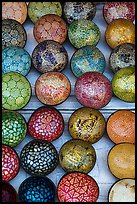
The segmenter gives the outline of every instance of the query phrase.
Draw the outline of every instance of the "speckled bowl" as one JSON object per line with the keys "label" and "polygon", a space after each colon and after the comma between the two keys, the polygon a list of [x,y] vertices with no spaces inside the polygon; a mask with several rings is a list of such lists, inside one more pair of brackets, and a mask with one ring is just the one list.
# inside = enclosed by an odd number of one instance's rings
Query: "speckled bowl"
{"label": "speckled bowl", "polygon": [[86,46],[85,46],[77,50],[73,55],[71,59],[71,69],[74,75],[77,77],[81,76],[82,74],[87,72],[94,71],[101,73],[103,73],[105,69],[106,63],[105,58],[103,54],[98,48],[94,46],[88,46],[90,45]]}
{"label": "speckled bowl", "polygon": [[108,202],[135,202],[135,180],[133,179],[128,178],[126,179],[122,179],[115,182],[111,187],[108,194]]}
{"label": "speckled bowl", "polygon": [[107,121],[107,126],[106,130],[109,137],[113,142],[117,144],[119,143],[126,142],[131,143],[135,143],[135,113],[129,110],[118,110],[116,111],[110,115]]}
{"label": "speckled bowl", "polygon": [[95,179],[88,175],[83,173],[77,172],[72,172],[74,173],[69,173],[64,175],[60,180],[57,187],[57,193],[59,202],[75,202],[79,203],[84,202],[95,202],[98,200],[99,194],[99,187]]}
{"label": "speckled bowl", "polygon": [[31,95],[31,86],[28,80],[22,75],[16,72],[9,72],[2,75],[2,106],[4,109],[13,110],[17,110],[22,108],[25,106],[26,106],[30,99]]}
{"label": "speckled bowl", "polygon": [[65,22],[62,18],[57,15],[53,14],[48,14],[43,16],[35,23],[34,27],[33,32],[35,38],[38,43],[42,42],[46,40],[53,40],[60,43],[61,45],[66,40],[67,36],[67,27]]}
{"label": "speckled bowl", "polygon": [[69,25],[68,32],[68,37],[70,42],[74,47],[78,49],[84,46],[89,45],[97,45],[100,39],[100,35],[101,35],[99,27],[93,22],[89,20],[83,19],[78,19],[80,20],[75,20]]}
{"label": "speckled bowl", "polygon": [[28,128],[29,134],[35,138],[36,139],[41,139],[46,140],[50,142],[57,139],[62,135],[64,128],[64,120],[62,115],[58,110],[54,108],[48,107],[43,106],[34,111],[33,113],[29,119],[28,124]]}
{"label": "speckled bowl", "polygon": [[35,22],[41,17],[48,14],[55,14],[61,17],[62,15],[62,7],[60,2],[29,2],[28,7],[28,15],[30,19],[33,23],[37,23]]}
{"label": "speckled bowl", "polygon": [[70,24],[73,20],[83,19],[92,20],[94,17],[96,13],[96,7],[94,3],[92,2],[64,2],[63,8],[63,12],[65,20]]}
{"label": "speckled bowl", "polygon": [[70,83],[68,79],[64,74],[56,72],[49,72],[41,75],[37,80],[35,84],[35,90],[37,98],[43,103],[47,105],[57,105],[63,102],[69,97],[71,89],[71,87]]}
{"label": "speckled bowl", "polygon": [[2,19],[13,19],[17,21],[22,24],[24,23],[27,17],[27,6],[26,2],[2,2]]}
{"label": "speckled bowl", "polygon": [[16,72],[22,74],[24,76],[26,76],[30,70],[31,66],[31,58],[29,54],[25,49],[18,47],[12,46],[10,46],[6,48],[2,51],[2,74],[10,72]]}
{"label": "speckled bowl", "polygon": [[14,111],[4,110],[2,110],[2,144],[9,145],[10,147],[14,147],[18,145],[18,144],[22,142],[22,141],[25,137],[27,132],[27,126],[25,118],[19,113]]}
{"label": "speckled bowl", "polygon": [[103,135],[105,128],[105,120],[102,114],[97,110],[91,108],[85,107],[83,107],[78,109],[73,112],[69,119],[68,126],[69,132],[74,139],[81,139],[88,142],[94,143],[100,140]]}
{"label": "speckled bowl", "polygon": [[26,44],[27,38],[27,34],[24,28],[18,21],[11,19],[5,19],[3,20],[2,21],[2,49],[3,49],[9,46],[15,46],[23,48]]}
{"label": "speckled bowl", "polygon": [[62,168],[67,172],[76,172],[74,171],[86,173],[90,172],[93,168],[96,162],[96,153],[94,148],[91,144],[86,141],[84,141],[76,139],[71,139],[73,140],[70,140],[65,143],[64,143],[59,152],[59,161]]}
{"label": "speckled bowl", "polygon": [[56,149],[53,144],[47,141],[43,140],[40,140],[36,139],[38,140],[33,140],[27,143],[23,148],[21,152],[20,157],[21,165],[25,171],[29,174],[33,176],[44,176],[49,174],[57,167],[58,163],[58,153]]}
{"label": "speckled bowl", "polygon": [[6,145],[2,145],[2,180],[7,182],[11,180],[16,177],[19,171],[20,166],[19,162],[19,158],[15,150],[10,147]]}
{"label": "speckled bowl", "polygon": [[7,182],[3,182],[2,180],[2,197],[1,201],[4,202],[8,202],[6,203],[10,202],[13,203],[17,202],[18,198],[17,200],[17,193],[13,186],[9,183]]}
{"label": "speckled bowl", "polygon": [[123,44],[124,43],[128,43],[135,44],[135,26],[132,22],[132,21],[125,19],[119,18],[121,19],[117,19],[111,22],[106,29],[105,36],[106,41],[109,46],[113,49],[119,45]]}
{"label": "speckled bowl", "polygon": [[112,97],[112,89],[110,81],[108,80],[106,76],[100,73],[96,72],[87,72],[83,74],[77,79],[75,86],[75,92],[77,100],[83,105],[87,107],[98,109],[103,107],[107,105],[110,101]]}
{"label": "speckled bowl", "polygon": [[23,181],[19,187],[18,193],[20,202],[55,202],[56,190],[56,188],[54,184],[49,178],[45,177],[29,177]]}
{"label": "speckled bowl", "polygon": [[127,143],[121,143],[113,146],[110,150],[108,154],[107,163],[108,161],[108,166],[110,170],[110,171],[115,177],[119,179],[128,178],[135,178],[135,144]]}
{"label": "speckled bowl", "polygon": [[51,40],[47,40],[40,43],[34,48],[32,55],[32,61],[33,65],[39,72],[44,73],[51,71],[55,71],[60,72],[67,66],[68,60],[68,55],[66,49],[59,43]]}
{"label": "speckled bowl", "polygon": [[133,67],[126,67],[128,68],[123,68],[116,73],[115,74],[112,80],[112,89],[114,93],[116,96],[117,97],[122,100],[127,102],[134,103],[135,101],[135,68]]}
{"label": "speckled bowl", "polygon": [[104,4],[103,11],[103,15],[105,20],[108,24],[115,20],[115,19],[124,18],[122,19],[127,19],[133,21],[134,21],[135,17],[135,2],[105,2]]}
{"label": "speckled bowl", "polygon": [[109,61],[109,65],[111,70],[115,73],[119,70],[123,68],[128,67],[130,66],[135,67],[135,45],[130,43],[124,43],[120,45],[113,49],[110,54]]}

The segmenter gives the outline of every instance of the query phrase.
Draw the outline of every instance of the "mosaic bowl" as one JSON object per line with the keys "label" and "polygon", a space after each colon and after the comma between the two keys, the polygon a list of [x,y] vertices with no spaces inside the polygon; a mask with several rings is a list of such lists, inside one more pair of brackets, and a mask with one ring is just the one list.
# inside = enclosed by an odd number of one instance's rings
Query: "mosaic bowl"
{"label": "mosaic bowl", "polygon": [[110,81],[107,78],[107,77],[100,73],[96,72],[87,72],[83,74],[77,79],[75,86],[75,92],[77,100],[83,105],[91,108],[98,109],[103,107],[107,105],[110,101],[112,97],[112,90]]}
{"label": "mosaic bowl", "polygon": [[30,118],[28,122],[28,128],[29,134],[35,138],[35,139],[39,139],[46,140],[50,142],[57,139],[62,135],[64,128],[64,120],[62,115],[57,109],[53,108],[51,108],[43,106],[34,111]]}
{"label": "mosaic bowl", "polygon": [[126,102],[134,103],[135,101],[135,68],[133,67],[126,67],[128,68],[123,68],[116,73],[115,74],[112,80],[112,89],[114,93],[116,96],[117,97],[122,100]]}
{"label": "mosaic bowl", "polygon": [[4,110],[2,110],[2,144],[9,145],[10,147],[14,147],[18,145],[25,137],[27,132],[27,126],[25,118],[19,113],[14,111]]}
{"label": "mosaic bowl", "polygon": [[27,34],[24,28],[18,21],[11,19],[5,19],[3,20],[2,21],[2,49],[3,49],[10,46],[15,46],[23,48],[26,44],[27,38]]}
{"label": "mosaic bowl", "polygon": [[56,188],[54,184],[49,178],[45,177],[29,177],[23,181],[19,187],[18,193],[20,201],[23,202],[55,202]]}
{"label": "mosaic bowl", "polygon": [[2,19],[13,19],[17,21],[22,24],[24,23],[27,17],[27,6],[26,2],[2,2]]}
{"label": "mosaic bowl", "polygon": [[62,168],[67,172],[76,172],[74,171],[86,173],[90,172],[93,168],[96,162],[96,153],[94,148],[91,144],[86,141],[84,141],[76,139],[71,139],[73,140],[70,140],[65,143],[64,143],[59,152],[59,161]]}
{"label": "mosaic bowl", "polygon": [[72,172],[74,173],[65,174],[60,180],[57,189],[57,193],[59,201],[60,202],[95,202],[98,200],[99,194],[99,188],[97,182],[90,176],[86,174],[78,172]]}
{"label": "mosaic bowl", "polygon": [[66,49],[59,43],[51,40],[47,40],[40,43],[34,48],[32,55],[32,61],[33,65],[39,72],[44,73],[51,71],[55,71],[60,72],[65,68],[68,62],[68,55]]}
{"label": "mosaic bowl", "polygon": [[94,3],[90,2],[64,2],[63,11],[64,17],[69,25],[73,20],[84,19],[91,20],[95,17],[96,11],[96,7]]}
{"label": "mosaic bowl", "polygon": [[133,44],[127,43],[123,43],[125,44],[122,44],[118,46],[112,50],[110,55],[109,60],[110,69],[115,73],[119,70],[123,68],[131,66],[135,67],[135,45]]}
{"label": "mosaic bowl", "polygon": [[17,110],[23,108],[29,102],[31,95],[31,87],[29,81],[22,75],[16,72],[10,72],[2,75],[2,106],[4,109],[13,110]]}
{"label": "mosaic bowl", "polygon": [[5,48],[2,52],[2,74],[10,72],[16,72],[22,74],[24,76],[26,76],[30,70],[31,66],[31,58],[28,52],[24,49],[19,47],[12,46]]}
{"label": "mosaic bowl", "polygon": [[53,144],[47,141],[43,140],[32,140],[25,145],[22,150],[20,156],[21,165],[25,171],[29,174],[33,176],[44,176],[51,173],[57,166],[58,164],[58,154],[56,149]]}
{"label": "mosaic bowl", "polygon": [[108,164],[108,168],[109,166],[110,171],[115,177],[119,179],[128,178],[135,178],[135,144],[127,143],[119,143],[121,144],[117,144],[111,148],[108,154],[108,159],[107,157]]}
{"label": "mosaic bowl", "polygon": [[131,143],[135,143],[135,113],[129,110],[118,110],[113,113],[112,113],[108,119],[107,124],[107,133],[109,137],[113,142],[117,144],[120,143],[126,142]]}
{"label": "mosaic bowl", "polygon": [[106,27],[105,37],[106,41],[109,46],[113,49],[119,45],[123,44],[124,43],[128,43],[135,44],[135,26],[132,22],[132,21],[125,19],[117,19],[113,21],[108,25],[107,29]]}
{"label": "mosaic bowl", "polygon": [[3,182],[2,180],[2,200],[0,201],[4,202],[8,202],[6,203],[10,202],[14,203],[17,202],[17,193],[13,186],[9,183],[7,182]]}
{"label": "mosaic bowl", "polygon": [[68,126],[69,132],[74,139],[80,139],[84,140],[88,142],[94,143],[98,141],[102,138],[105,128],[105,120],[102,114],[98,110],[86,107],[83,107],[78,109],[73,112],[69,119]]}
{"label": "mosaic bowl", "polygon": [[68,32],[68,37],[70,42],[74,47],[78,49],[84,46],[89,45],[97,45],[100,39],[100,35],[101,35],[99,27],[93,22],[89,20],[83,19],[78,19],[80,20],[75,20],[69,25]]}
{"label": "mosaic bowl", "polygon": [[37,98],[43,103],[47,105],[57,105],[63,102],[67,99],[69,95],[71,90],[71,86],[69,81],[67,77],[61,73],[55,72],[47,72],[49,73],[42,74],[37,80],[35,84],[35,90]]}
{"label": "mosaic bowl", "polygon": [[61,17],[62,15],[62,7],[60,2],[29,2],[28,7],[28,15],[30,19],[33,23],[37,23],[35,22],[41,17],[48,14],[55,14]]}
{"label": "mosaic bowl", "polygon": [[108,202],[135,202],[135,181],[136,180],[128,178],[130,179],[122,179],[115,182],[111,187],[109,191],[108,198]]}
{"label": "mosaic bowl", "polygon": [[71,59],[71,69],[74,75],[77,77],[81,76],[82,74],[87,72],[94,71],[101,73],[103,73],[105,69],[106,63],[105,58],[103,54],[97,47],[93,46],[84,46],[76,51],[73,55]]}
{"label": "mosaic bowl", "polygon": [[53,14],[48,14],[43,16],[35,23],[34,27],[33,32],[35,38],[38,43],[42,42],[46,40],[53,40],[61,44],[66,40],[67,36],[67,27],[65,22],[62,18],[57,15]]}
{"label": "mosaic bowl", "polygon": [[2,180],[7,182],[11,180],[16,177],[19,171],[20,166],[19,162],[19,158],[15,150],[10,147],[6,145],[2,145]]}
{"label": "mosaic bowl", "polygon": [[133,2],[105,2],[104,4],[103,11],[103,15],[105,20],[108,24],[115,20],[120,18],[127,19],[133,21],[134,21],[135,17],[135,3]]}

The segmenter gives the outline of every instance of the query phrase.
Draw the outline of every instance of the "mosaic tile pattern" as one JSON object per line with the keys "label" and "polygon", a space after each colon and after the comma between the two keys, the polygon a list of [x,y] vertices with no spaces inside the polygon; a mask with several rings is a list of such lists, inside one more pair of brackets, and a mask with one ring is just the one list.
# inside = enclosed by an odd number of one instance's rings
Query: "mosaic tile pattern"
{"label": "mosaic tile pattern", "polygon": [[61,114],[58,110],[54,108],[44,107],[40,107],[40,108],[34,111],[30,118],[28,122],[28,128],[29,134],[35,138],[35,139],[39,139],[46,140],[50,142],[57,139],[62,135],[64,128],[64,120],[62,115]]}
{"label": "mosaic tile pattern", "polygon": [[88,107],[98,109],[103,107],[107,105],[110,101],[112,97],[112,89],[110,81],[108,80],[106,76],[100,73],[96,72],[88,72],[83,74],[77,79],[75,87],[75,91],[77,100],[83,105]]}
{"label": "mosaic tile pattern", "polygon": [[13,186],[9,183],[5,182],[2,181],[2,202],[13,202],[11,203],[17,202],[17,195],[16,191]]}
{"label": "mosaic tile pattern", "polygon": [[61,103],[65,101],[69,96],[71,90],[71,86],[69,81],[67,77],[61,73],[55,72],[47,72],[49,73],[42,74],[37,80],[35,84],[35,90],[37,98],[43,103],[47,105],[56,105]]}
{"label": "mosaic tile pattern", "polygon": [[26,2],[2,2],[2,19],[13,19],[17,21],[22,24],[24,23],[27,17],[27,7]]}
{"label": "mosaic tile pattern", "polygon": [[2,21],[2,49],[3,49],[9,46],[15,46],[23,48],[26,44],[27,38],[27,34],[24,28],[18,21],[11,19],[5,19],[3,20]]}
{"label": "mosaic tile pattern", "polygon": [[53,40],[60,43],[61,44],[66,40],[67,36],[67,27],[65,22],[62,18],[57,15],[53,14],[48,14],[43,16],[35,23],[34,27],[33,32],[35,38],[38,43],[42,42],[46,40]]}
{"label": "mosaic tile pattern", "polygon": [[84,46],[89,45],[97,45],[97,44],[100,39],[100,32],[99,27],[93,22],[89,20],[81,19],[80,20],[76,20],[71,23],[68,30],[68,37],[70,42],[74,47],[78,49]]}
{"label": "mosaic tile pattern", "polygon": [[85,46],[81,48],[74,53],[71,59],[71,67],[73,74],[77,77],[81,76],[82,74],[87,72],[94,71],[101,73],[103,73],[105,69],[106,63],[105,58],[103,54],[97,47],[93,46]]}
{"label": "mosaic tile pattern", "polygon": [[124,68],[120,70],[116,73],[115,74],[112,80],[112,89],[115,95],[120,99],[124,101],[134,103],[135,101],[135,68],[133,67],[126,67],[128,68]]}
{"label": "mosaic tile pattern", "polygon": [[57,151],[52,143],[49,142],[44,140],[32,140],[32,141],[26,144],[23,148],[20,155],[21,164],[24,170],[29,174],[33,176],[44,176],[50,173],[57,167],[58,163],[58,155]]}
{"label": "mosaic tile pattern", "polygon": [[23,116],[19,113],[14,111],[2,110],[2,143],[11,146],[9,147],[14,147],[18,145],[25,137],[27,132],[27,125],[25,120]]}
{"label": "mosaic tile pattern", "polygon": [[119,70],[123,68],[131,66],[135,67],[135,45],[130,43],[125,43],[123,44],[122,44],[113,49],[111,52],[109,60],[110,69],[115,73]]}
{"label": "mosaic tile pattern", "polygon": [[73,112],[69,119],[68,126],[69,132],[74,139],[81,139],[89,142],[94,143],[100,140],[103,135],[105,128],[105,120],[102,114],[102,113],[97,110],[91,108],[85,107],[77,109]]}
{"label": "mosaic tile pattern", "polygon": [[124,43],[128,43],[135,44],[135,26],[130,20],[124,19],[117,19],[113,21],[108,25],[108,26],[105,33],[105,38],[108,45],[113,49],[119,45],[123,44]]}
{"label": "mosaic tile pattern", "polygon": [[16,72],[22,74],[23,76],[27,75],[30,70],[31,66],[31,58],[28,52],[24,49],[19,47],[12,46],[5,48],[2,52],[2,74],[10,72]]}
{"label": "mosaic tile pattern", "polygon": [[2,145],[2,179],[3,181],[7,181],[7,182],[13,179],[17,174],[19,170],[19,159],[17,153],[10,147],[6,145]]}
{"label": "mosaic tile pattern", "polygon": [[13,110],[17,110],[22,108],[29,102],[31,95],[31,87],[29,81],[22,75],[16,72],[10,72],[2,75],[2,106],[4,109]]}
{"label": "mosaic tile pattern", "polygon": [[30,177],[28,178],[22,182],[19,188],[18,192],[20,201],[23,202],[55,202],[55,190],[56,190],[55,186],[49,178],[45,177]]}
{"label": "mosaic tile pattern", "polygon": [[64,2],[63,13],[66,20],[69,24],[74,20],[83,19],[92,20],[94,17],[96,13],[96,7],[94,3],[90,2]]}
{"label": "mosaic tile pattern", "polygon": [[55,71],[60,72],[67,66],[68,60],[68,55],[66,49],[60,43],[53,41],[49,40],[39,43],[34,49],[32,55],[32,61],[33,65],[39,72],[44,73],[51,71]]}
{"label": "mosaic tile pattern", "polygon": [[60,202],[96,202],[98,198],[99,194],[99,188],[95,180],[91,177],[85,174],[77,172],[73,173],[70,173],[63,176],[60,181],[58,185],[57,191],[58,197]]}
{"label": "mosaic tile pattern", "polygon": [[59,153],[59,161],[62,168],[67,172],[76,172],[74,171],[86,173],[90,172],[93,168],[96,162],[96,153],[94,147],[89,143],[85,141],[74,139],[76,140],[72,139],[74,140],[70,140],[64,144],[63,145],[60,150]]}
{"label": "mosaic tile pattern", "polygon": [[103,12],[104,18],[108,24],[115,20],[115,19],[124,18],[122,19],[127,19],[133,21],[134,21],[135,17],[135,2],[105,2],[103,9]]}
{"label": "mosaic tile pattern", "polygon": [[28,7],[28,15],[30,19],[33,23],[37,23],[35,22],[41,17],[48,14],[55,14],[61,17],[62,15],[62,7],[60,2],[29,2]]}

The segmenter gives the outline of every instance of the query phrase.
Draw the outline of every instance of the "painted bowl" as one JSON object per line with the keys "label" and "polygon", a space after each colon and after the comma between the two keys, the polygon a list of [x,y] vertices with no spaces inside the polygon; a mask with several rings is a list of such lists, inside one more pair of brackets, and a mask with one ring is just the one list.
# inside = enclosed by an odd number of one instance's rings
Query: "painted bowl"
{"label": "painted bowl", "polygon": [[34,111],[30,118],[28,122],[28,130],[29,134],[35,138],[35,139],[39,139],[46,140],[50,142],[57,139],[62,135],[64,128],[64,120],[62,115],[57,109],[43,106]]}
{"label": "painted bowl", "polygon": [[6,19],[2,20],[2,49],[3,49],[10,46],[15,46],[23,48],[26,44],[27,39],[27,35],[26,31],[22,25],[17,21],[12,19]]}
{"label": "painted bowl", "polygon": [[31,66],[31,58],[29,54],[25,49],[19,47],[11,46],[6,48],[2,51],[2,74],[4,74],[10,72],[16,72],[22,74],[24,76],[26,76],[30,70]]}
{"label": "painted bowl", "polygon": [[94,178],[86,174],[78,172],[72,172],[74,173],[69,173],[64,175],[60,180],[57,189],[57,193],[59,202],[79,202],[97,202],[99,195],[99,187],[97,183]]}
{"label": "painted bowl", "polygon": [[30,99],[31,95],[31,86],[28,80],[22,75],[16,72],[9,72],[2,75],[2,106],[4,109],[13,110],[17,110],[22,108],[25,106],[26,106]]}
{"label": "painted bowl", "polygon": [[89,45],[94,45],[96,46],[100,39],[100,35],[101,35],[99,27],[93,22],[89,20],[83,19],[78,19],[80,20],[75,20],[69,25],[68,32],[68,37],[70,42],[74,47],[78,49],[84,46]]}
{"label": "painted bowl", "polygon": [[68,55],[66,49],[59,43],[51,40],[47,40],[38,44],[34,49],[32,55],[32,61],[33,65],[39,72],[44,73],[51,71],[53,71],[60,72],[66,68],[68,61]]}
{"label": "painted bowl", "polygon": [[105,58],[103,54],[97,47],[93,46],[84,46],[76,51],[73,55],[71,59],[71,69],[74,75],[77,77],[81,76],[84,73],[94,71],[101,73],[103,73],[105,69],[106,63],[106,62]]}
{"label": "painted bowl", "polygon": [[29,2],[28,7],[28,15],[31,21],[35,24],[39,18],[45,15],[50,14],[55,14],[61,17],[62,15],[62,7],[60,2]]}
{"label": "painted bowl", "polygon": [[135,178],[135,144],[127,143],[119,143],[121,144],[117,144],[112,147],[109,152],[108,155],[107,162],[108,160],[108,166],[110,170],[110,171],[115,177],[119,179],[128,178]]}
{"label": "painted bowl", "polygon": [[95,17],[96,11],[96,7],[94,3],[90,2],[64,2],[63,11],[64,17],[68,24],[70,24],[73,20],[84,19],[91,20]]}
{"label": "painted bowl", "polygon": [[62,168],[67,172],[76,172],[74,171],[86,173],[90,172],[93,168],[96,162],[96,153],[94,148],[91,144],[86,141],[84,141],[76,139],[71,139],[73,140],[70,140],[65,143],[64,143],[59,152],[59,161]]}
{"label": "painted bowl", "polygon": [[7,182],[3,182],[2,180],[2,200],[0,201],[4,202],[8,202],[6,203],[10,202],[14,203],[17,202],[17,193],[13,186],[9,183]]}
{"label": "painted bowl", "polygon": [[116,73],[115,74],[113,77],[112,82],[112,89],[113,91],[116,96],[117,97],[122,100],[126,102],[134,103],[135,101],[135,68],[133,67],[125,67],[127,68],[123,68]]}
{"label": "painted bowl", "polygon": [[105,38],[108,45],[113,49],[119,45],[123,44],[124,43],[128,43],[135,44],[135,26],[132,22],[132,21],[125,19],[119,18],[121,19],[117,19],[113,21],[107,26],[105,34]]}
{"label": "painted bowl", "polygon": [[2,111],[2,144],[9,145],[10,147],[14,147],[21,143],[24,139],[26,135],[27,131],[27,126],[25,118],[19,113],[15,111],[3,110]]}
{"label": "painted bowl", "polygon": [[56,149],[53,144],[47,141],[43,140],[40,140],[36,139],[38,140],[33,140],[27,143],[23,148],[21,152],[20,157],[21,165],[25,171],[29,174],[33,176],[44,176],[49,174],[57,167],[58,163],[58,154]]}
{"label": "painted bowl", "polygon": [[107,124],[107,133],[109,138],[116,144],[126,142],[131,143],[135,143],[135,113],[129,110],[118,110],[113,113],[112,113],[108,119]]}
{"label": "painted bowl", "polygon": [[98,141],[102,138],[105,128],[105,120],[102,114],[98,110],[86,107],[83,107],[78,109],[73,112],[69,119],[68,126],[69,132],[74,139],[81,139],[88,142],[93,143],[97,142]]}
{"label": "painted bowl", "polygon": [[67,27],[65,22],[62,18],[57,15],[53,14],[48,14],[43,16],[39,19],[38,19],[34,26],[33,33],[35,38],[38,43],[42,42],[46,40],[53,40],[61,44],[66,40],[67,36]]}

